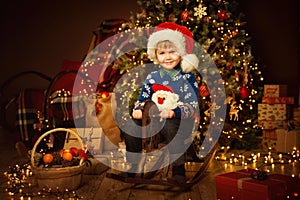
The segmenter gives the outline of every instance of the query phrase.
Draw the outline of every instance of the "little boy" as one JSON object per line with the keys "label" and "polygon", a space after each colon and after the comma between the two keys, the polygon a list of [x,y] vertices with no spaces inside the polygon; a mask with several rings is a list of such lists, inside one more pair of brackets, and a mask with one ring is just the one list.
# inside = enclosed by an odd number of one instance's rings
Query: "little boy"
{"label": "little boy", "polygon": [[[159,66],[158,70],[150,73],[147,77],[144,83],[139,97],[132,112],[132,117],[137,120],[142,119],[143,112],[140,108],[146,100],[151,100],[155,102],[160,112],[159,116],[164,122],[163,126],[160,133],[168,146],[170,164],[172,164],[172,176],[174,180],[182,183],[186,181],[184,162],[185,162],[184,155],[182,151],[186,149],[184,141],[191,134],[194,123],[194,118],[198,113],[198,85],[195,76],[191,71],[198,66],[199,60],[192,52],[194,44],[192,33],[186,27],[170,22],[166,22],[157,26],[154,31],[150,36],[148,40],[147,51],[148,56],[153,62]],[[125,135],[126,151],[135,152],[141,152],[141,138]],[[132,168],[137,168],[138,163],[138,159],[127,157],[128,161],[132,163]]]}

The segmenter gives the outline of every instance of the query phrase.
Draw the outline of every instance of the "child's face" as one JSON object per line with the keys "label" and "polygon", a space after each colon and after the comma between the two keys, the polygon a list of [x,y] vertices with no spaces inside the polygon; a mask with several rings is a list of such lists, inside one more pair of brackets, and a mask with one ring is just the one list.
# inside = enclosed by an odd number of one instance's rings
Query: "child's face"
{"label": "child's face", "polygon": [[158,46],[158,48],[156,50],[156,55],[158,62],[159,65],[166,70],[170,70],[177,66],[180,61],[181,61],[181,57],[178,52],[175,46],[171,45],[173,46]]}

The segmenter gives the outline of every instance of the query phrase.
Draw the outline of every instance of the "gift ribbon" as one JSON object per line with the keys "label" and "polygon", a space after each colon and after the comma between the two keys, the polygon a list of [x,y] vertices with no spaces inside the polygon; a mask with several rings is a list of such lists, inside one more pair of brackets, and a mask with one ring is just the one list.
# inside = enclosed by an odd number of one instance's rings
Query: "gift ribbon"
{"label": "gift ribbon", "polygon": [[[238,189],[243,189],[243,181],[252,180],[253,180],[253,179],[249,177],[244,177],[246,178],[242,178],[238,179],[237,183]],[[282,180],[276,178],[272,178],[271,176],[271,180],[272,180],[285,183],[285,182],[286,181]],[[286,191],[288,190],[286,189],[288,189],[286,184],[283,185],[285,185],[283,190]],[[277,191],[279,192],[280,195],[281,193],[281,191]],[[247,174],[245,173],[241,172],[243,173],[241,174]]]}
{"label": "gift ribbon", "polygon": [[242,178],[238,179],[237,183],[238,189],[243,189],[243,183],[242,185],[243,181],[252,180],[252,178],[248,177],[244,177],[246,178]]}

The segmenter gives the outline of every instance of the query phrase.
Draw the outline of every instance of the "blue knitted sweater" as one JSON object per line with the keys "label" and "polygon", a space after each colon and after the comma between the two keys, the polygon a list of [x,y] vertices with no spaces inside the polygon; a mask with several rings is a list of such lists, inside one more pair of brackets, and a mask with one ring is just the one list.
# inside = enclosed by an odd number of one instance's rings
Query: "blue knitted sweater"
{"label": "blue knitted sweater", "polygon": [[178,118],[184,119],[192,117],[196,114],[199,108],[198,101],[199,94],[198,93],[198,84],[195,77],[193,73],[186,73],[182,71],[180,65],[179,65],[170,71],[167,71],[162,68],[159,69],[150,73],[145,80],[143,85],[138,99],[135,105],[134,109],[138,109],[146,100],[151,100],[152,96],[154,92],[152,88],[153,84],[156,84],[169,87],[174,91],[174,94],[177,94],[179,98],[178,105],[173,111],[175,112],[175,117]]}

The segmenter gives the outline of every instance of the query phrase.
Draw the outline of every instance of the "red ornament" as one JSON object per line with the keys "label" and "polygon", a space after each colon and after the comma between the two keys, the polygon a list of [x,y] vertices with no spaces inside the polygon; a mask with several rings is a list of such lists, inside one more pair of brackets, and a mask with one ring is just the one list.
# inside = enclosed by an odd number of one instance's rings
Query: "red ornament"
{"label": "red ornament", "polygon": [[240,90],[239,95],[241,99],[244,99],[249,97],[250,93],[249,89],[245,87],[244,87],[240,88]]}
{"label": "red ornament", "polygon": [[85,150],[84,149],[80,149],[79,152],[79,157],[84,161],[88,159],[88,156]]}
{"label": "red ornament", "polygon": [[101,98],[105,98],[109,97],[109,92],[103,91],[105,92],[101,92],[100,95]]}
{"label": "red ornament", "polygon": [[189,19],[189,11],[185,10],[182,12],[181,12],[180,16],[182,21],[185,22],[187,22]]}
{"label": "red ornament", "polygon": [[79,156],[79,149],[76,147],[72,147],[68,150],[70,150],[71,154],[75,157]]}
{"label": "red ornament", "polygon": [[222,21],[228,18],[227,14],[227,10],[218,10],[218,14],[217,14],[221,21]]}
{"label": "red ornament", "polygon": [[232,68],[233,64],[232,60],[231,62],[230,60],[226,65],[227,68],[230,69]]}
{"label": "red ornament", "polygon": [[232,36],[236,36],[238,34],[238,30],[234,30],[233,32],[232,30]]}
{"label": "red ornament", "polygon": [[207,87],[208,86],[202,85],[198,88],[199,94],[201,97],[207,97],[209,95],[209,91]]}

